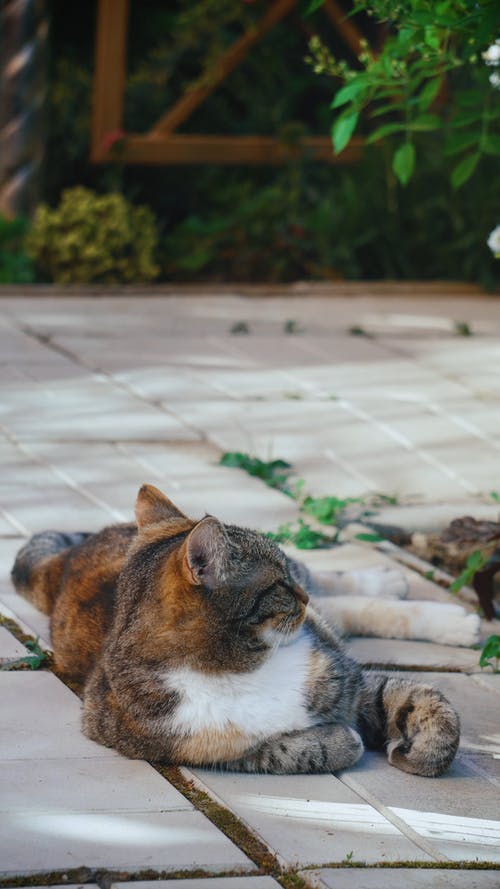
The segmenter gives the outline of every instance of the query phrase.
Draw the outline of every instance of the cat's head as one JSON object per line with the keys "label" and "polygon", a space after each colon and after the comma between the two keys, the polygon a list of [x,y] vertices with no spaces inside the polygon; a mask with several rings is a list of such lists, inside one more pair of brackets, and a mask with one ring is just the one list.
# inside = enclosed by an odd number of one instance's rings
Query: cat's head
{"label": "cat's head", "polygon": [[224,660],[223,652],[240,659],[234,669],[245,669],[251,660],[268,649],[292,641],[304,620],[308,596],[290,573],[288,560],[279,547],[263,535],[251,530],[224,524],[211,515],[197,522],[188,518],[154,486],[144,485],[139,492],[136,504],[138,536],[129,565],[139,565],[155,602],[160,603],[169,637],[176,649],[189,651],[197,646],[205,658],[208,647],[212,646],[212,656]]}

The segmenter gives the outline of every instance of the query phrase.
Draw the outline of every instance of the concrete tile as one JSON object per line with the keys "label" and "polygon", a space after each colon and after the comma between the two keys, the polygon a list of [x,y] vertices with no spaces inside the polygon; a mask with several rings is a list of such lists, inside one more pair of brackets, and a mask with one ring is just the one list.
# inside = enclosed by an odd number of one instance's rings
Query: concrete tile
{"label": "concrete tile", "polygon": [[28,413],[14,412],[4,415],[3,421],[20,441],[30,441],[39,439],[76,440],[86,441],[101,440],[191,440],[199,437],[192,429],[187,427],[172,416],[143,402],[122,396],[104,394],[98,401],[95,397],[85,400],[81,397],[75,400],[71,406],[58,399],[49,407],[42,404],[36,413]]}
{"label": "concrete tile", "polygon": [[349,868],[345,868],[305,871],[300,874],[312,889],[401,889],[402,885],[408,889],[466,889],[498,889],[499,875],[498,870],[451,870],[435,868],[430,869],[406,868],[391,869]]}
{"label": "concrete tile", "polygon": [[124,518],[119,512],[100,499],[96,499],[71,485],[70,480],[66,481],[54,477],[49,468],[45,468],[45,481],[32,484],[21,481],[0,482],[0,506],[29,534],[48,529],[63,529],[67,531],[96,530],[108,524]]}
{"label": "concrete tile", "polygon": [[255,867],[246,856],[197,811],[178,811],[151,813],[98,813],[10,814],[3,819],[3,828],[0,840],[0,875],[35,873],[79,867],[84,861],[92,868],[105,868],[113,870],[147,870],[171,871],[201,869],[215,872],[237,870],[250,873]]}
{"label": "concrete tile", "polygon": [[270,876],[261,876],[223,877],[216,877],[217,887],[214,887],[215,880],[201,878],[195,879],[171,880],[124,882],[113,882],[110,889],[176,889],[218,889],[219,886],[223,889],[276,889],[281,885]]}
{"label": "concrete tile", "polygon": [[[22,657],[25,655],[29,654],[28,649],[21,643],[5,628],[0,625],[0,664]],[[1,601],[0,603],[0,614],[1,612]]]}
{"label": "concrete tile", "polygon": [[384,813],[389,812],[398,819],[397,823],[407,826],[412,835],[418,835],[439,859],[500,862],[500,825],[498,805],[498,787],[486,777],[467,767],[467,755],[460,754],[445,775],[437,779],[412,776],[390,766],[382,754],[366,753],[361,761],[352,769],[340,776],[341,782],[369,801]]}
{"label": "concrete tile", "polygon": [[488,671],[488,669],[483,669],[479,674],[472,677],[474,681],[487,690],[495,694],[500,695],[500,674],[493,674]]}
{"label": "concrete tile", "polygon": [[98,812],[105,813],[184,811],[191,811],[193,807],[188,800],[146,762],[117,757],[112,759],[84,758],[64,758],[0,761],[0,783],[2,787],[0,802],[0,812],[29,816],[60,813]]}
{"label": "concrete tile", "polygon": [[53,675],[44,671],[0,673],[0,695],[2,712],[10,714],[8,721],[0,721],[0,761],[66,758],[118,758],[118,754],[85,738],[80,729],[80,713],[81,707],[79,699]]}
{"label": "concrete tile", "polygon": [[409,840],[389,821],[332,775],[279,776],[267,775],[235,775],[197,770],[195,774],[197,780],[257,833],[286,864],[292,867],[331,862],[341,862],[352,850],[355,860],[378,861],[430,860],[425,852]]}
{"label": "concrete tile", "polygon": [[[470,649],[432,643],[407,640],[367,638],[350,638],[347,642],[347,648],[350,654],[359,662],[368,666],[375,666],[380,669],[392,669],[396,668],[408,670],[417,669],[439,671],[457,671],[463,673],[480,672],[478,652]],[[426,681],[427,672],[422,672],[422,681]],[[434,675],[434,680],[441,682],[441,676]]]}

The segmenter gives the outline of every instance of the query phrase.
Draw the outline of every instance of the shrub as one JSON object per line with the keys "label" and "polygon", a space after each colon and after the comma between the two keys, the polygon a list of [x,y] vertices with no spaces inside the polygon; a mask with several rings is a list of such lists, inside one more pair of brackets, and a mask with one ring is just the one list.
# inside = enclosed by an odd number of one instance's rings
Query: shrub
{"label": "shrub", "polygon": [[27,227],[27,222],[20,218],[10,220],[0,215],[0,283],[31,283],[34,278],[34,269],[30,258],[26,255],[24,244]]}
{"label": "shrub", "polygon": [[54,210],[43,204],[37,209],[32,228],[27,239],[27,248],[43,279],[62,284],[81,283],[95,283],[112,284],[149,281],[155,278],[158,272],[154,259],[157,237],[153,213],[146,207],[134,207],[120,194],[99,195],[82,187],[76,187],[63,192],[59,207]]}

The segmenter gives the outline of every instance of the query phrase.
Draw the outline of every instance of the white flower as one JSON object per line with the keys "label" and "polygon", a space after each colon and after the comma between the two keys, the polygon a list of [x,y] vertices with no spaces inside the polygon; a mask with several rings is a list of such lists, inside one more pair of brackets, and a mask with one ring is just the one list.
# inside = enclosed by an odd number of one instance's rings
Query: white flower
{"label": "white flower", "polygon": [[496,89],[500,89],[500,75],[498,72],[494,72],[490,74],[489,79],[490,84]]}
{"label": "white flower", "polygon": [[494,44],[490,45],[486,51],[482,53],[482,56],[487,65],[496,66],[500,63],[500,40],[497,39]]}
{"label": "white flower", "polygon": [[490,234],[487,241],[488,246],[495,255],[495,257],[500,258],[500,225],[497,225]]}

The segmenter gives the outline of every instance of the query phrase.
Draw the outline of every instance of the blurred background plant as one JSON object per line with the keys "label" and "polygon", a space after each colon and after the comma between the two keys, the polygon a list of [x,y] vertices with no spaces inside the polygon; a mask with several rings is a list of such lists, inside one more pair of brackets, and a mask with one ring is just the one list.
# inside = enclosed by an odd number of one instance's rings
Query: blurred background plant
{"label": "blurred background plant", "polygon": [[[497,156],[484,151],[472,178],[457,189],[449,182],[450,157],[445,153],[448,137],[443,127],[411,129],[411,139],[419,160],[405,189],[394,171],[393,155],[402,131],[366,147],[359,162],[350,166],[314,163],[306,156],[280,167],[238,166],[160,167],[122,166],[117,152],[116,163],[103,166],[91,165],[88,160],[95,3],[81,4],[71,17],[63,0],[52,0],[48,138],[44,199],[52,207],[59,203],[63,191],[78,184],[101,194],[119,190],[131,205],[147,205],[155,213],[159,241],[156,256],[160,280],[207,280],[290,281],[296,279],[350,278],[463,279],[493,287],[498,269],[486,240],[496,222],[500,197]],[[183,126],[183,132],[278,135],[284,142],[306,135],[327,134],[332,126],[330,104],[340,80],[333,82],[327,69],[315,75],[305,60],[314,35],[334,59],[345,59],[345,70],[363,72],[366,66],[348,51],[320,9],[304,16],[312,4],[305,0],[257,44],[245,60]],[[249,3],[230,0],[142,0],[131,4],[125,131],[144,132],[194,82],[207,76],[212,62],[266,9],[264,0]],[[370,44],[375,44],[380,31],[364,8],[355,18]],[[40,260],[43,250],[39,243],[37,267],[43,279],[54,279],[54,268]],[[473,85],[468,67],[460,67],[460,89],[465,96]],[[451,91],[444,102],[450,113],[460,112]],[[383,26],[389,34],[398,27],[395,13]],[[374,127],[367,113],[361,125],[364,136]],[[390,120],[396,122],[398,108],[390,107]],[[418,113],[435,114],[432,104]],[[386,8],[406,6],[396,1]],[[79,273],[89,268],[81,263]]]}
{"label": "blurred background plant", "polygon": [[31,283],[35,277],[33,264],[25,249],[25,238],[28,228],[28,221],[21,218],[7,219],[0,214],[0,283],[12,283],[16,284]]}
{"label": "blurred background plant", "polygon": [[41,278],[61,284],[88,283],[116,284],[149,281],[156,277],[158,270],[154,263],[154,253],[156,245],[156,229],[153,215],[147,207],[133,206],[120,194],[98,195],[82,186],[64,190],[59,206],[53,210],[43,203],[38,208],[25,243],[28,253],[35,263]]}
{"label": "blurred background plant", "polygon": [[394,141],[392,171],[403,186],[413,177],[417,156],[416,136],[442,130],[444,135],[443,155],[449,167],[452,186],[457,189],[470,179],[484,157],[500,157],[500,73],[495,70],[500,64],[500,6],[497,0],[442,0],[432,3],[422,0],[355,0],[353,12],[367,14],[386,28],[387,36],[380,49],[373,50],[365,40],[355,66],[335,57],[317,36],[310,41],[311,61],[315,71],[340,78],[344,85],[335,94],[330,107],[341,110],[336,114],[332,130],[334,149],[339,155],[347,146],[359,124],[374,121],[366,136],[367,143],[371,144],[390,137]]}

